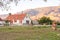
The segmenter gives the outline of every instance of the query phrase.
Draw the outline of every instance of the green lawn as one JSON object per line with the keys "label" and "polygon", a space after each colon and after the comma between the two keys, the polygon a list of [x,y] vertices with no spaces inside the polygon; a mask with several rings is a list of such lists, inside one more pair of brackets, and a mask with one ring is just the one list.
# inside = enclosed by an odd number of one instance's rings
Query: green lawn
{"label": "green lawn", "polygon": [[55,31],[54,31],[49,27],[34,27],[30,26],[26,27],[21,26],[11,27],[7,27],[9,26],[5,27],[0,27],[0,40],[60,40],[60,28],[56,28],[58,29]]}

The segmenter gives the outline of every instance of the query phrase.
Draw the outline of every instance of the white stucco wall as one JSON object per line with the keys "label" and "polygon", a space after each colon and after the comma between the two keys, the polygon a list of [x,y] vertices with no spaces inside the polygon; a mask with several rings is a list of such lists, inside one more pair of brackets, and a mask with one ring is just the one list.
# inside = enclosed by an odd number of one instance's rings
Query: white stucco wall
{"label": "white stucco wall", "polygon": [[22,19],[22,24],[26,24],[26,20],[29,20],[29,24],[31,24],[31,19],[29,17],[25,17],[23,21]]}
{"label": "white stucco wall", "polygon": [[22,23],[20,23],[20,20],[17,20],[16,23],[13,19],[13,25],[22,25]]}

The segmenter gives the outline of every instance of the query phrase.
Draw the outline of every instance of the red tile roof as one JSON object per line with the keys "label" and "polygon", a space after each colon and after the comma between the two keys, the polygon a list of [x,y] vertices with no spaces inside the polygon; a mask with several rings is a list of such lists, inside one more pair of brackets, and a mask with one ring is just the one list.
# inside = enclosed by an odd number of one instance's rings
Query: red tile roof
{"label": "red tile roof", "polygon": [[11,22],[13,22],[13,19],[15,21],[20,20],[21,23],[24,18],[25,18],[26,14],[15,14],[13,15],[9,15],[6,19],[10,21]]}

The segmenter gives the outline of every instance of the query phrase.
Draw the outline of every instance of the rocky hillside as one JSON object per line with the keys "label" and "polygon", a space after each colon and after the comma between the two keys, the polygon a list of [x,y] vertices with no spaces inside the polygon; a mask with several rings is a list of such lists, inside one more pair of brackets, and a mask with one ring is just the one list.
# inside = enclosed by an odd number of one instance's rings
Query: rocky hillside
{"label": "rocky hillside", "polygon": [[44,16],[49,17],[50,17],[50,19],[58,21],[60,21],[60,6],[55,6],[51,7],[47,7],[41,8],[31,9],[27,11],[24,12],[31,14],[30,15],[32,20],[35,20],[40,18]]}
{"label": "rocky hillside", "polygon": [[5,20],[5,18],[10,14],[3,14],[5,15],[0,15],[0,18],[4,20]]}

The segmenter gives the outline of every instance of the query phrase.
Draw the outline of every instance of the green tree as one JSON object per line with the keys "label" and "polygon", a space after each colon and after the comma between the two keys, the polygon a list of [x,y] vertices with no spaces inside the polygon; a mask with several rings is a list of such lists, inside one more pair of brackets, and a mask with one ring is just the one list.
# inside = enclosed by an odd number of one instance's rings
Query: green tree
{"label": "green tree", "polygon": [[7,20],[5,20],[5,24],[6,26],[9,25],[9,21]]}
{"label": "green tree", "polygon": [[43,16],[43,17],[38,20],[39,24],[52,24],[52,20],[48,17]]}
{"label": "green tree", "polygon": [[60,22],[56,22],[58,26],[59,24],[60,26]]}

